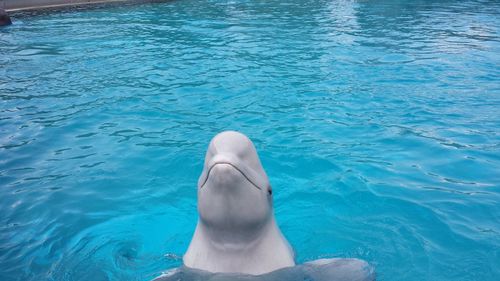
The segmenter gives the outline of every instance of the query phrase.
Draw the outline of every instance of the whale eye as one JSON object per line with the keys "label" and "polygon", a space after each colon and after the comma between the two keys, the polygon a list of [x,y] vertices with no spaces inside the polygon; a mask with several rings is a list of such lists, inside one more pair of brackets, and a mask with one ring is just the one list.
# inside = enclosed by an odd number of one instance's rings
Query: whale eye
{"label": "whale eye", "polygon": [[268,190],[268,194],[271,195],[272,195],[272,189],[269,185]]}

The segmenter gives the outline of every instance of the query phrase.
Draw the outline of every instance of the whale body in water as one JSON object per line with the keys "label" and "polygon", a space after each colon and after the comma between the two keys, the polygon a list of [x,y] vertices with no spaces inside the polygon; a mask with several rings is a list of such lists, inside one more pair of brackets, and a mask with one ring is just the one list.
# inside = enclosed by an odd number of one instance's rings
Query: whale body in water
{"label": "whale body in water", "polygon": [[358,259],[322,259],[295,266],[293,249],[281,232],[276,222],[273,210],[272,189],[265,171],[262,166],[252,141],[243,134],[233,131],[225,131],[215,136],[209,144],[202,173],[198,181],[198,207],[199,219],[191,242],[183,258],[184,266],[167,272],[155,279],[156,281],[181,280],[275,280],[358,281],[375,280],[374,269],[367,263]]}
{"label": "whale body in water", "polygon": [[354,259],[333,258],[331,259],[322,259],[313,261],[290,267],[284,268],[261,275],[252,275],[237,273],[215,273],[189,268],[185,266],[175,269],[166,272],[153,281],[252,281],[375,281],[375,273],[372,267],[362,260]]}

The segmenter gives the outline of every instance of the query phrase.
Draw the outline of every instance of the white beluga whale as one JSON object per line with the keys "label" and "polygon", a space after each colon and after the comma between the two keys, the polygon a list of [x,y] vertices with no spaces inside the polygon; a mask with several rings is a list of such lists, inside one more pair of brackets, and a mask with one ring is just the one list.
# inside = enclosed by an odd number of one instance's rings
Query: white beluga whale
{"label": "white beluga whale", "polygon": [[215,136],[209,144],[202,173],[198,181],[198,207],[199,219],[190,244],[183,258],[183,267],[168,271],[154,280],[160,281],[175,280],[253,280],[257,281],[271,280],[360,281],[374,280],[375,276],[373,268],[363,261],[356,259],[322,259],[300,265],[295,265],[294,251],[280,230],[274,217],[271,185],[258,157],[257,152],[251,140],[243,134],[233,131],[225,131]]}
{"label": "white beluga whale", "polygon": [[257,275],[267,273],[278,269],[295,265],[293,250],[277,226],[273,211],[272,200],[272,190],[267,176],[261,164],[253,143],[243,134],[232,131],[227,131],[219,134],[213,138],[209,145],[205,159],[204,168],[198,182],[198,204],[199,220],[194,235],[186,253],[183,258],[184,264],[188,267],[214,272],[234,272]]}

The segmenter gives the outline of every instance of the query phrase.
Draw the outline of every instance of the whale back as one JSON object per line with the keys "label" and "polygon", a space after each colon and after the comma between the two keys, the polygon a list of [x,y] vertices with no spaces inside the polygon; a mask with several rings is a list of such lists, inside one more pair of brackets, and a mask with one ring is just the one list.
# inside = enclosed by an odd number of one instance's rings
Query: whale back
{"label": "whale back", "polygon": [[169,271],[156,279],[154,281],[225,281],[280,281],[284,280],[291,281],[302,281],[306,280],[311,281],[374,281],[376,277],[374,268],[364,261],[357,259],[347,259],[335,258],[333,259],[323,259],[314,261],[291,267],[285,268],[261,275],[256,276],[243,274],[231,273],[215,273],[183,267]]}

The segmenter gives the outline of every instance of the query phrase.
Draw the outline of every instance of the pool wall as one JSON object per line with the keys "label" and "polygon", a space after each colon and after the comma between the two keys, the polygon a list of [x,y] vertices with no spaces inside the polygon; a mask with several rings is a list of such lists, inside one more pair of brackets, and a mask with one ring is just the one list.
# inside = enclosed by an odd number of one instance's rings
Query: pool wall
{"label": "pool wall", "polygon": [[45,8],[58,7],[76,5],[93,4],[97,3],[118,2],[125,2],[131,0],[0,0],[0,8],[4,9],[7,11],[11,11],[24,10]]}

